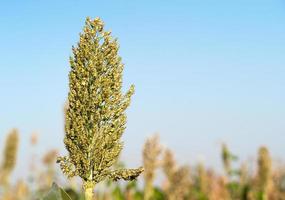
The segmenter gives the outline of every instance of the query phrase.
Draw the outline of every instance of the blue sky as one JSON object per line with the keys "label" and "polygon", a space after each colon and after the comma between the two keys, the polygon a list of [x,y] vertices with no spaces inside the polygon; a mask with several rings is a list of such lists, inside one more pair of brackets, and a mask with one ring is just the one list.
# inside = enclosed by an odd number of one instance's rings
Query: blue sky
{"label": "blue sky", "polygon": [[128,127],[124,135],[125,147],[122,157],[131,166],[140,163],[141,149],[145,138],[156,132],[160,133],[162,143],[176,151],[178,160],[183,163],[194,163],[202,157],[211,166],[219,167],[219,146],[222,140],[227,142],[235,153],[244,159],[255,155],[257,147],[264,144],[270,147],[273,157],[284,159],[285,122],[285,55],[285,4],[283,0],[197,1],[112,1],[105,2],[93,1],[14,1],[1,3],[0,10],[0,89],[1,93],[0,106],[0,141],[2,142],[7,132],[14,127],[20,128],[21,140],[20,166],[26,165],[24,159],[29,157],[29,137],[32,132],[38,132],[40,136],[39,153],[51,148],[59,148],[63,151],[63,107],[68,91],[67,77],[69,69],[68,58],[71,53],[71,46],[76,44],[86,16],[94,17],[99,16],[105,21],[106,27],[119,39],[121,55],[125,64],[124,83],[127,87],[133,82],[136,86],[136,92],[128,112]]}

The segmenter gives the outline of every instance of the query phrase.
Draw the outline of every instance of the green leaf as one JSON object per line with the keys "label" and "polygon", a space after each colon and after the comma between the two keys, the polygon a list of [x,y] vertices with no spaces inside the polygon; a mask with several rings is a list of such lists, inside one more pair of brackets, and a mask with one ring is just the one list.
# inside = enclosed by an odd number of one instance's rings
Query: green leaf
{"label": "green leaf", "polygon": [[133,198],[135,199],[133,200],[143,200],[143,193],[139,191],[136,191]]}
{"label": "green leaf", "polygon": [[66,192],[55,183],[54,182],[50,190],[47,194],[42,200],[72,200]]}
{"label": "green leaf", "polygon": [[125,200],[124,195],[120,187],[118,186],[116,186],[113,191],[112,194],[114,200],[124,200],[124,198]]}
{"label": "green leaf", "polygon": [[165,198],[164,194],[162,190],[156,187],[155,187],[153,191],[153,195],[152,199],[155,200],[164,200]]}

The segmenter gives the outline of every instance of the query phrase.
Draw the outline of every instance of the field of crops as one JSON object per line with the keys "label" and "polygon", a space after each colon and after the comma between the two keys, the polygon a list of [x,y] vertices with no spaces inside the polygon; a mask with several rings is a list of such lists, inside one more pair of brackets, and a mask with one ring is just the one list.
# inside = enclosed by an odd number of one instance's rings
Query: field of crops
{"label": "field of crops", "polygon": [[[224,143],[221,147],[221,161],[224,167],[224,172],[221,174],[217,173],[212,169],[207,169],[202,162],[194,166],[185,165],[181,165],[175,161],[175,156],[171,150],[164,147],[160,144],[158,134],[146,140],[142,153],[144,172],[138,179],[128,182],[114,182],[107,180],[99,184],[95,191],[93,198],[99,200],[141,200],[145,199],[149,200],[154,199],[160,200],[164,199],[177,200],[187,199],[192,200],[256,200],[275,199],[282,200],[285,196],[285,166],[273,166],[269,151],[266,147],[260,147],[256,156],[255,170],[250,170],[250,163],[242,163],[238,169],[231,166],[239,159],[233,155]],[[56,164],[56,160],[59,153],[55,150],[51,150],[44,155],[41,159],[41,163],[31,163],[31,167],[28,180],[17,180],[15,184],[11,184],[10,177],[16,164],[18,139],[18,134],[17,130],[13,130],[7,136],[6,144],[3,151],[4,155],[1,165],[1,199],[6,200],[37,199],[72,199],[77,200],[84,199],[84,192],[78,179],[72,178],[68,180],[62,181],[61,172],[57,171]],[[160,184],[154,184],[157,174],[163,172],[163,177]],[[112,168],[116,169],[120,169],[124,167],[123,161],[117,161]],[[32,134],[31,141],[31,146],[37,146],[37,136]],[[62,188],[59,188],[56,183],[60,183]]]}

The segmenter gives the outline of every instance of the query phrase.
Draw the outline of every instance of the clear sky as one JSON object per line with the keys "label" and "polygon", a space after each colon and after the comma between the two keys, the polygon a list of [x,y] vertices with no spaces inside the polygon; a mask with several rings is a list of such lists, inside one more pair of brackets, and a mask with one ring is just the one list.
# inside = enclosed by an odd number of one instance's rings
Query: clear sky
{"label": "clear sky", "polygon": [[275,0],[203,1],[199,0],[155,1],[71,1],[30,1],[9,1],[0,3],[0,93],[0,140],[2,144],[5,135],[11,128],[18,127],[21,133],[21,149],[20,158],[21,166],[27,165],[30,150],[29,145],[29,137],[32,132],[38,132],[40,136],[40,152],[53,148],[63,149],[63,105],[67,96],[68,88],[67,80],[69,69],[68,57],[71,53],[71,46],[76,44],[86,16],[94,17],[99,16],[104,20],[107,28],[119,39],[121,55],[125,64],[124,83],[127,87],[133,82],[136,86],[136,92],[128,112],[128,127],[124,135],[125,147],[123,158],[131,166],[140,163],[141,149],[145,138],[156,132],[160,133],[162,143],[175,150],[179,161],[183,163],[194,163],[202,156],[210,166],[219,166],[219,146],[222,141],[227,142],[234,152],[244,159],[255,155],[258,146],[265,144],[269,147],[275,158],[285,159],[285,77],[285,4],[283,0]]}

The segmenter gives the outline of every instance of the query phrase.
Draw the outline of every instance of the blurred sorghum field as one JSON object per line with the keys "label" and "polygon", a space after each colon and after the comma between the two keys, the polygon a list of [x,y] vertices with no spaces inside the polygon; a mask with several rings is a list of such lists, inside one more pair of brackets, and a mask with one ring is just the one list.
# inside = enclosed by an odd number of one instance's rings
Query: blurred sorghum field
{"label": "blurred sorghum field", "polygon": [[[238,158],[230,152],[226,144],[221,145],[221,161],[224,167],[224,171],[219,173],[212,169],[207,169],[202,161],[193,166],[187,165],[181,165],[176,162],[173,152],[169,149],[161,145],[157,134],[152,137],[147,139],[142,150],[142,156],[144,171],[142,176],[136,180],[125,183],[120,181],[115,182],[107,180],[99,184],[94,191],[93,199],[100,200],[149,200],[153,199],[188,200],[261,200],[265,199],[272,200],[280,200],[285,199],[285,166],[273,164],[269,151],[265,146],[259,148],[256,157],[255,170],[250,170],[252,164],[244,162],[237,168],[232,167],[233,165],[237,166]],[[0,174],[0,179],[1,187],[0,199],[7,200],[44,199],[68,199],[81,200],[85,199],[84,195],[84,191],[81,186],[80,181],[76,178],[64,179],[56,164],[56,160],[59,152],[53,148],[39,159],[31,159],[29,175],[27,180],[20,179],[16,180],[11,180],[11,176],[16,165],[18,144],[18,131],[14,129],[7,136],[2,158]],[[36,135],[32,135],[30,144],[34,146],[36,151],[37,141]],[[117,161],[114,166],[115,169],[124,167],[123,161]],[[68,197],[52,195],[62,190],[66,192]],[[59,187],[53,183],[59,184],[62,188]]]}

